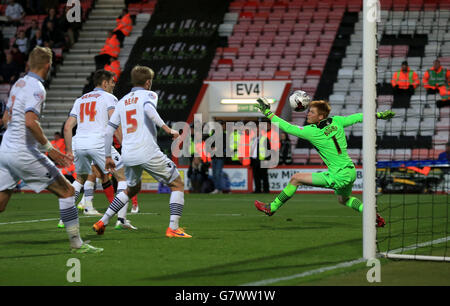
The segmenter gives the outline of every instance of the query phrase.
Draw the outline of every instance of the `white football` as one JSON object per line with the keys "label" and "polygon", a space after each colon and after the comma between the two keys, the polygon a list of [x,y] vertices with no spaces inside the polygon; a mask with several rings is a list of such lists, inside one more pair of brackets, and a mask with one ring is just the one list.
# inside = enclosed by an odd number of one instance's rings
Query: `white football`
{"label": "white football", "polygon": [[290,105],[292,109],[293,110],[297,112],[301,112],[306,110],[308,107],[312,99],[307,93],[301,90],[295,90],[289,98]]}

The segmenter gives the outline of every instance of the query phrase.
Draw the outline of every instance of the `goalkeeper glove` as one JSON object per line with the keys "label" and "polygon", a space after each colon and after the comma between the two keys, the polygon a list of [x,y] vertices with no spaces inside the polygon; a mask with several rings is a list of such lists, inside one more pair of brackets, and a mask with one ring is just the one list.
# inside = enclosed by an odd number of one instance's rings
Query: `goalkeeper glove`
{"label": "goalkeeper glove", "polygon": [[395,116],[395,112],[391,111],[392,110],[387,110],[383,112],[377,112],[376,117],[378,118],[376,119],[388,120],[394,117]]}
{"label": "goalkeeper glove", "polygon": [[270,110],[270,105],[266,98],[259,98],[257,99],[258,105],[255,106],[266,116],[266,117],[273,113]]}

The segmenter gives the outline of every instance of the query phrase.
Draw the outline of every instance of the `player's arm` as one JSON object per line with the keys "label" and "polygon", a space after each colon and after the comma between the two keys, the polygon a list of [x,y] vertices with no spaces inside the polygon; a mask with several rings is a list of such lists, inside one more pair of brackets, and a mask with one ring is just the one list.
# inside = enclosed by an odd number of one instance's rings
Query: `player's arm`
{"label": "player's arm", "polygon": [[0,126],[2,126],[2,124],[5,129],[6,129],[9,121],[10,119],[9,112],[7,108],[4,113],[0,122]]}
{"label": "player's arm", "polygon": [[[114,135],[119,142],[122,143],[123,136],[122,134],[122,130],[119,124],[119,127],[115,130]],[[109,108],[108,111],[108,118],[110,119],[112,116],[114,112],[114,108]]]}
{"label": "player's arm", "polygon": [[352,125],[358,123],[362,123],[363,121],[363,114],[361,113],[357,113],[347,116],[334,116],[333,119],[334,120],[340,121],[344,128]]}
{"label": "player's arm", "polygon": [[144,105],[144,111],[147,117],[155,123],[158,127],[163,129],[167,134],[173,136],[173,139],[177,138],[180,134],[166,125],[157,112],[155,108],[151,102],[145,102]]}
{"label": "player's arm", "polygon": [[73,133],[72,134],[73,129],[77,123],[77,119],[73,116],[69,116],[64,126],[64,132],[63,130],[64,135],[64,139],[66,148],[66,154],[71,157],[73,157],[72,141]]}
{"label": "player's arm", "polygon": [[25,114],[25,124],[26,128],[30,131],[35,138],[44,148],[50,158],[58,164],[65,167],[69,166],[72,160],[70,158],[53,147],[46,137],[40,125],[38,115],[32,111],[27,111]]}
{"label": "player's arm", "polygon": [[256,105],[261,111],[271,122],[276,123],[278,124],[280,129],[289,134],[302,138],[307,139],[308,135],[308,132],[298,126],[294,125],[293,125],[282,119],[277,116],[270,111],[270,107],[268,102],[264,98],[260,98],[256,100],[258,101],[258,105]]}

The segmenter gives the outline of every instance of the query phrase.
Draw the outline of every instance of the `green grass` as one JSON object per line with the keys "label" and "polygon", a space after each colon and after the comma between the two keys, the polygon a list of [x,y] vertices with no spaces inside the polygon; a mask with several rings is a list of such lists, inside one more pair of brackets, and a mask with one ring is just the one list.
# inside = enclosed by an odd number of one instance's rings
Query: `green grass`
{"label": "green grass", "polygon": [[[271,201],[275,195],[267,194],[259,195],[245,194],[221,195],[187,194],[181,224],[193,239],[168,239],[164,234],[169,222],[168,195],[152,194],[139,194],[140,214],[128,216],[139,231],[115,230],[113,220],[103,236],[97,236],[90,228],[99,217],[80,217],[81,233],[84,240],[91,240],[91,244],[106,249],[102,254],[74,255],[68,251],[69,246],[66,231],[56,227],[59,216],[58,203],[55,197],[49,194],[14,194],[5,212],[0,215],[0,285],[70,285],[79,283],[68,283],[65,276],[70,268],[66,266],[67,260],[75,257],[81,260],[81,285],[156,285],[160,286],[213,285],[233,286],[294,275],[356,259],[362,258],[362,216],[349,208],[338,205],[334,195],[296,195],[272,217],[268,217],[255,210],[253,200]],[[413,275],[417,275],[417,284],[450,285],[450,263],[422,263],[411,261],[382,260],[382,284],[403,285],[415,285]],[[276,282],[269,285],[368,285],[365,277],[369,267],[362,263],[350,267],[334,270],[306,277]],[[106,208],[106,199],[103,194],[96,194],[94,206],[103,213]],[[444,226],[448,228],[448,224],[435,225],[436,239]],[[395,220],[404,213],[391,210],[389,216]],[[434,197],[438,203],[447,203],[446,197]],[[441,214],[446,205],[440,205],[433,213]],[[31,220],[42,220],[38,222],[24,222]],[[379,233],[386,236],[387,230]],[[394,197],[391,202],[400,201]]]}

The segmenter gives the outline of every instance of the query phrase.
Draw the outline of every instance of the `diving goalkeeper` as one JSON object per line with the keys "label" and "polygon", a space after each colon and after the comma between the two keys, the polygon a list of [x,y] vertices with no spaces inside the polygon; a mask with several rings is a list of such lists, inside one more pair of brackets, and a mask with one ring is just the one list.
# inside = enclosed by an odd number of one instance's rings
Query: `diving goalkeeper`
{"label": "diving goalkeeper", "polygon": [[[356,178],[356,172],[355,167],[347,152],[347,143],[344,128],[363,121],[363,117],[362,112],[345,117],[341,116],[328,117],[331,110],[330,105],[325,101],[312,101],[309,106],[307,117],[307,125],[303,127],[293,125],[276,116],[270,110],[269,102],[264,98],[259,98],[257,106],[266,117],[274,123],[278,123],[280,129],[290,134],[309,141],[316,149],[324,162],[328,166],[328,171],[316,173],[297,173],[292,176],[288,184],[271,204],[255,201],[256,208],[269,216],[271,216],[285,203],[294,195],[299,185],[306,185],[333,189],[338,198],[339,203],[349,207],[359,212],[363,211],[363,203],[357,198],[351,196],[353,184]],[[394,112],[387,110],[388,111],[376,113],[378,119],[388,120],[394,116]],[[376,223],[378,227],[383,227],[385,223],[384,219],[377,213]]]}

